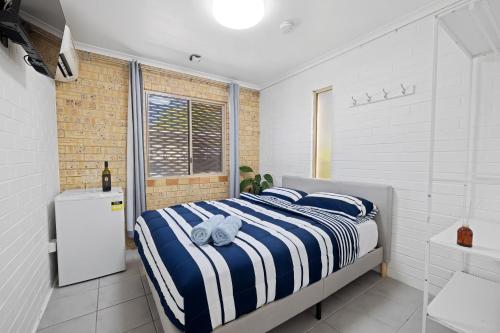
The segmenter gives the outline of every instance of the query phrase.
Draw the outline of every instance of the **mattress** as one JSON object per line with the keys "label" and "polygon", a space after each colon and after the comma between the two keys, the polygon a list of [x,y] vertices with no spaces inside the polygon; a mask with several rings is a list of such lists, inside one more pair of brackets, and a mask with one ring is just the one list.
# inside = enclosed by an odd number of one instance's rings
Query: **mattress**
{"label": "mattress", "polygon": [[376,222],[373,220],[368,220],[368,221],[356,225],[357,230],[359,235],[359,249],[358,258],[362,257],[371,251],[376,248],[378,241],[378,228]]}
{"label": "mattress", "polygon": [[[166,315],[174,325],[182,331],[199,333],[208,332],[264,305],[292,294],[350,264],[374,247],[373,235],[368,235],[373,229],[374,221],[366,221],[358,224],[339,216],[309,209],[305,210],[258,196],[242,196],[242,198],[217,201],[205,201],[185,204],[143,213],[135,227],[135,240],[147,273],[157,292]],[[244,222],[234,242],[228,246],[218,247],[211,245],[196,246],[189,238],[192,227],[215,214],[238,216]]]}

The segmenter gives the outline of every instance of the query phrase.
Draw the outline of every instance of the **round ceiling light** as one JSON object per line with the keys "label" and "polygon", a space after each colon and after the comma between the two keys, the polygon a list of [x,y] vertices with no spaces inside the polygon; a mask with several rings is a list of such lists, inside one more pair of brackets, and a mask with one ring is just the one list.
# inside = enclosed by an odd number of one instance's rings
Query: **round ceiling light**
{"label": "round ceiling light", "polygon": [[264,4],[263,0],[213,0],[213,5],[212,9],[215,19],[222,25],[228,28],[235,29],[246,29],[254,26],[261,21],[264,15]]}

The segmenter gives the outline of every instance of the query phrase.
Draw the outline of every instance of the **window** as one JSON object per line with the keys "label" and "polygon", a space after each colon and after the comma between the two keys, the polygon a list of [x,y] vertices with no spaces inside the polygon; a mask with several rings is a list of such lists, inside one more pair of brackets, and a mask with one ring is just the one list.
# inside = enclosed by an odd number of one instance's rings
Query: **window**
{"label": "window", "polygon": [[332,143],[333,113],[333,97],[332,88],[328,87],[314,92],[314,110],[313,153],[313,177],[331,179]]}
{"label": "window", "polygon": [[164,95],[156,93],[148,93],[146,97],[147,111],[147,143],[148,177],[160,177],[183,176],[196,174],[219,173],[223,171],[223,127],[224,105],[211,102]]}

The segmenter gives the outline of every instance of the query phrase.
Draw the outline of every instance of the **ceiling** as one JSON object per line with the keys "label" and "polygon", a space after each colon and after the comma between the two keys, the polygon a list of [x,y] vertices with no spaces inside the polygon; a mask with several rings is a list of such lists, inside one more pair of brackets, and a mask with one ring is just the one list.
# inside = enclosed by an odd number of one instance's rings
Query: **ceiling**
{"label": "ceiling", "polygon": [[[418,9],[436,0],[265,0],[266,13],[262,21],[255,27],[245,30],[231,30],[218,25],[211,13],[211,0],[143,0],[139,1],[109,0],[61,0],[66,19],[76,41],[94,46],[183,67],[261,86],[322,55]],[[291,19],[297,22],[297,28],[290,34],[282,34],[278,28],[281,22]],[[202,55],[201,63],[192,63],[187,59],[192,52]]]}
{"label": "ceiling", "polygon": [[480,1],[471,6],[465,6],[444,16],[441,23],[450,35],[465,52],[471,56],[478,56],[496,51],[500,52],[500,29],[497,22],[500,22],[500,1]]}

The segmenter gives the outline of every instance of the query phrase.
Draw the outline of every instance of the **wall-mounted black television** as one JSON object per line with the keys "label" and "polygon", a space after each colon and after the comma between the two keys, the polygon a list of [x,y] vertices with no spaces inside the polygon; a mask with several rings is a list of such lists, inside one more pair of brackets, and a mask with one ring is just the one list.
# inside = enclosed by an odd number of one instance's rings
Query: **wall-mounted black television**
{"label": "wall-mounted black television", "polygon": [[25,61],[41,74],[55,78],[58,66],[65,65],[60,60],[60,50],[66,23],[63,11],[59,0],[0,0],[0,38],[3,45],[8,46],[9,41],[21,45],[26,52]]}

